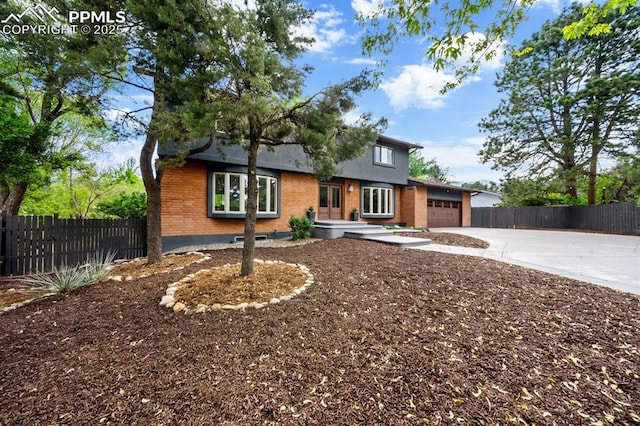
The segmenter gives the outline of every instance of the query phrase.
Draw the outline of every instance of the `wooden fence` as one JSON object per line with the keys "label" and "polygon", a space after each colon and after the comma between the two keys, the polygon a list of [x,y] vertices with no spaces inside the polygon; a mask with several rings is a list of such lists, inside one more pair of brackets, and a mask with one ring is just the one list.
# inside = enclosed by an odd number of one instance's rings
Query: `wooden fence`
{"label": "wooden fence", "polygon": [[472,208],[472,227],[498,228],[538,228],[586,230],[626,234],[635,234],[640,235],[640,207],[634,204],[603,204],[599,205],[561,206],[501,207],[492,207]]}
{"label": "wooden fence", "polygon": [[90,258],[100,254],[115,253],[116,259],[128,259],[146,255],[146,219],[61,219],[49,216],[10,216],[3,212],[0,216],[0,276],[24,275],[36,272],[49,272],[64,265],[71,266],[86,262]]}

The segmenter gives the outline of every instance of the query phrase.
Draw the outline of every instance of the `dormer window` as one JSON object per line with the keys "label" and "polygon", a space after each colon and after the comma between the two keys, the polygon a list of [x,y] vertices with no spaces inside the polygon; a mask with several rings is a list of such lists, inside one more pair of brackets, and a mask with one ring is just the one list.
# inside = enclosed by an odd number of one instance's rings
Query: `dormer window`
{"label": "dormer window", "polygon": [[395,164],[395,157],[393,148],[388,147],[380,145],[374,145],[374,163],[379,165],[392,166]]}

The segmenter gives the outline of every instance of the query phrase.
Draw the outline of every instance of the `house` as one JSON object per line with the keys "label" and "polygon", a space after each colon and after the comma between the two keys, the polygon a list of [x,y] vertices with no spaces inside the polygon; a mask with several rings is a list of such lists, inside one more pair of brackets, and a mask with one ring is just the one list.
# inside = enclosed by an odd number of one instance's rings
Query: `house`
{"label": "house", "polygon": [[[471,226],[470,196],[471,190],[409,178],[409,153],[421,146],[379,135],[375,145],[371,146],[363,156],[338,164],[340,173],[329,181],[318,182],[313,174],[313,168],[300,146],[285,145],[273,150],[262,149],[258,158],[258,177],[259,189],[256,231],[257,237],[274,239],[288,237],[289,233],[288,223],[290,216],[304,216],[311,205],[315,208],[317,220],[348,220],[352,209],[358,209],[361,221],[385,225],[403,225],[412,227]],[[247,179],[247,156],[239,145],[214,144],[209,150],[189,157],[183,167],[165,170],[162,182],[162,236],[164,250],[170,250],[180,247],[233,241],[241,238],[244,230],[244,210]],[[170,151],[159,149],[160,156]]]}
{"label": "house", "polygon": [[498,205],[501,201],[501,195],[497,193],[488,191],[483,191],[477,190],[471,193],[471,207],[492,207]]}

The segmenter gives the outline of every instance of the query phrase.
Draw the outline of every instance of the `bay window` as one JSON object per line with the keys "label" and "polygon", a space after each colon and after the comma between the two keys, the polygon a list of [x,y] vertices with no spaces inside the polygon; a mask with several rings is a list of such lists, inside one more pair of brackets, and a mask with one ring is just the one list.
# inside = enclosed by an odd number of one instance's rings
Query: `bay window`
{"label": "bay window", "polygon": [[362,196],[362,216],[394,216],[394,190],[390,188],[376,187],[363,187]]}
{"label": "bay window", "polygon": [[[236,214],[241,215],[245,214],[248,197],[248,176],[246,173],[226,172],[214,172],[212,175],[212,199],[211,214],[215,216]],[[278,214],[278,178],[271,176],[265,176],[257,175],[258,185],[257,208],[258,215],[267,216],[271,217]]]}

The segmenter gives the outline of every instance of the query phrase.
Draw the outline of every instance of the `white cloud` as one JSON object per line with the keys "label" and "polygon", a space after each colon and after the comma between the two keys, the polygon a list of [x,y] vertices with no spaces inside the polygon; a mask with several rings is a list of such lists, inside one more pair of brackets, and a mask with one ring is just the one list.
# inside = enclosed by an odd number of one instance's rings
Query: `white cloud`
{"label": "white cloud", "polygon": [[359,14],[364,17],[370,16],[374,12],[379,9],[383,2],[382,0],[351,0],[351,6],[357,14]]}
{"label": "white cloud", "polygon": [[312,38],[316,41],[307,49],[311,52],[322,53],[330,52],[335,47],[340,45],[353,43],[357,40],[354,36],[347,34],[346,29],[339,27],[344,23],[343,14],[332,6],[323,5],[324,9],[316,12],[311,20],[299,27],[293,29],[293,34]]}
{"label": "white cloud", "polygon": [[[437,109],[444,106],[444,99],[448,96],[450,92],[442,93],[442,90],[447,84],[455,81],[455,77],[453,74],[436,71],[431,64],[426,65],[407,65],[402,68],[402,72],[396,77],[390,80],[384,81],[380,86],[389,98],[390,103],[393,108],[398,111],[411,107],[430,109]],[[475,81],[480,78],[472,76],[471,80]]]}
{"label": "white cloud", "polygon": [[346,113],[343,118],[346,125],[350,126],[355,124],[361,116],[362,112],[361,108],[359,107],[358,107]]}
{"label": "white cloud", "polygon": [[469,137],[465,138],[462,140],[464,144],[480,147],[485,143],[486,138],[482,136],[477,136],[475,137]]}
{"label": "white cloud", "polygon": [[355,59],[347,60],[346,62],[347,64],[358,65],[376,65],[376,60],[367,58],[353,58]]}
{"label": "white cloud", "polygon": [[[465,44],[462,49],[461,56],[453,63],[456,68],[477,62],[479,66],[479,72],[488,71],[493,71],[502,68],[505,54],[505,43],[497,41],[490,45],[480,53],[480,57],[473,52],[474,48],[479,47],[486,42],[487,38],[484,34],[475,32],[465,34]],[[488,59],[484,56],[484,52],[493,51],[493,57]]]}
{"label": "white cloud", "polygon": [[[436,71],[432,64],[414,64],[402,66],[400,73],[397,77],[384,81],[380,86],[389,98],[391,106],[398,111],[406,109],[410,107],[430,109],[437,109],[444,107],[444,101],[454,89],[450,89],[445,93],[441,92],[448,84],[455,83],[457,79],[453,70]],[[504,45],[500,44],[495,47],[495,55],[492,59],[480,58],[478,74],[467,77],[458,87],[481,80],[480,73],[487,71],[495,71],[503,66],[502,61],[504,57]],[[454,64],[454,69],[470,63],[473,59],[473,47],[487,39],[480,33],[468,33],[465,45],[462,50],[462,54]]]}
{"label": "white cloud", "polygon": [[534,2],[534,7],[547,8],[551,9],[553,13],[558,14],[562,13],[561,12],[562,6],[562,0],[538,0]]}
{"label": "white cloud", "polygon": [[489,165],[482,165],[479,159],[478,152],[483,139],[482,137],[468,137],[457,143],[450,140],[424,140],[417,143],[424,147],[421,151],[422,156],[427,159],[436,158],[439,165],[450,168],[450,176],[454,181],[463,182],[471,182],[479,180],[491,180],[497,182],[504,176],[501,172],[492,170]]}

